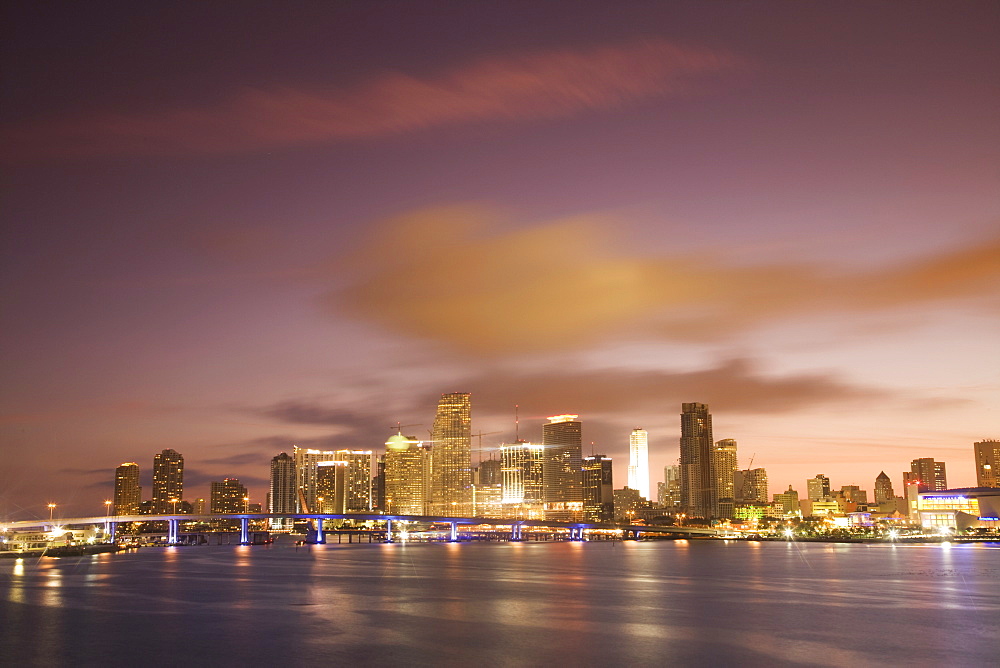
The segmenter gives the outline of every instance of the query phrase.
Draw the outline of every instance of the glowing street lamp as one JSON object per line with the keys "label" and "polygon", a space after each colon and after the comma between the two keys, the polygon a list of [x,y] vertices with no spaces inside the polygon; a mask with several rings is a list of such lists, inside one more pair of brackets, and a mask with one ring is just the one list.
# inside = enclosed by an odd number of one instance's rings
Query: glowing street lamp
{"label": "glowing street lamp", "polygon": [[47,506],[49,510],[49,522],[52,523],[53,519],[53,512],[56,507],[56,503],[48,503]]}
{"label": "glowing street lamp", "polygon": [[113,502],[110,500],[105,500],[104,503],[106,510],[106,517],[110,517],[110,510]]}
{"label": "glowing street lamp", "polygon": [[173,503],[173,514],[177,515],[177,504],[180,500],[177,498],[172,498],[169,500],[172,505]]}

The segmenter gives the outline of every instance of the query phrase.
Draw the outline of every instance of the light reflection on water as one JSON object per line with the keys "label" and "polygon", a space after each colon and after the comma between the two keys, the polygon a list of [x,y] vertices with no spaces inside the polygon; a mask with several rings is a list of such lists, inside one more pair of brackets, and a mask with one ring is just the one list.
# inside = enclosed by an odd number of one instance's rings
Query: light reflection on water
{"label": "light reflection on water", "polygon": [[993,624],[1000,614],[1000,548],[979,546],[719,542],[678,540],[658,542],[328,545],[296,548],[290,545],[150,548],[131,553],[33,561],[0,561],[1,657],[31,663],[126,663],[126,648],[160,644],[164,637],[177,638],[203,662],[254,663],[275,660],[294,665],[323,661],[427,665],[450,663],[660,665],[667,661],[772,665],[783,660],[830,666],[888,660],[894,663],[987,665],[1000,648]]}

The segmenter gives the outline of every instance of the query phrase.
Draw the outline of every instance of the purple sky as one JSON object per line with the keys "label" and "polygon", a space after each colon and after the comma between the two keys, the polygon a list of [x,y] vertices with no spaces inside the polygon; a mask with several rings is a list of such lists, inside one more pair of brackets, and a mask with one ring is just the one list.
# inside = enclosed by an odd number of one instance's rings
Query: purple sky
{"label": "purple sky", "polygon": [[429,429],[439,393],[471,391],[474,427],[487,449],[513,438],[513,405],[520,404],[522,437],[539,438],[544,415],[580,413],[588,446],[615,457],[617,487],[625,483],[628,434],[637,425],[649,430],[653,483],[677,457],[681,401],[709,403],[717,438],[736,438],[742,466],[766,467],[774,493],[823,471],[834,484],[869,488],[883,469],[898,487],[913,457],[945,460],[951,486],[973,485],[972,442],[1000,435],[1000,38],[1000,5],[993,2],[911,3],[558,3],[217,3],[17,5],[3,10],[0,95],[3,189],[0,517],[43,517],[50,501],[68,515],[101,513],[118,463],[136,460],[148,487],[153,454],[169,446],[185,454],[187,498],[207,497],[209,481],[236,475],[263,502],[269,458],[293,445],[379,449],[398,420],[420,437]]}

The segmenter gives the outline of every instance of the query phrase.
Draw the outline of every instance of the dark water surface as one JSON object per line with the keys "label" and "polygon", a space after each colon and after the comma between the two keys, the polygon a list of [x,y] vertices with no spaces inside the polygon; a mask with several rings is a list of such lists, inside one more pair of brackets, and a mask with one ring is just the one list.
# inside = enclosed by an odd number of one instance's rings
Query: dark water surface
{"label": "dark water surface", "polygon": [[1000,659],[1000,546],[760,543],[708,541],[363,545],[146,548],[138,552],[57,559],[0,560],[0,665],[332,665],[741,665],[914,665],[997,666]]}

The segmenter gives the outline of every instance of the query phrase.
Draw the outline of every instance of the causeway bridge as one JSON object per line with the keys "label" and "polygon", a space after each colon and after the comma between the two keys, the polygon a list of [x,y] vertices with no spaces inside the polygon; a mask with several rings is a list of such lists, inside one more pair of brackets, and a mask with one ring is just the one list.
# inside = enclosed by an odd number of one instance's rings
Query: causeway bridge
{"label": "causeway bridge", "polygon": [[588,531],[622,531],[622,539],[638,539],[643,535],[663,535],[700,537],[723,536],[723,531],[707,527],[690,527],[624,524],[605,522],[563,521],[506,518],[462,517],[368,513],[223,513],[207,514],[166,514],[101,516],[0,522],[0,526],[5,530],[68,530],[74,527],[103,525],[112,542],[116,541],[118,525],[135,522],[167,522],[167,544],[180,543],[180,523],[189,522],[237,521],[240,525],[240,544],[251,544],[250,521],[311,520],[316,526],[316,543],[325,543],[324,522],[336,520],[371,521],[385,524],[386,542],[393,542],[393,524],[405,527],[411,524],[444,524],[450,527],[449,541],[456,542],[460,540],[459,526],[478,526],[509,527],[511,541],[521,541],[523,528],[541,528],[567,531],[569,540],[584,541]]}

